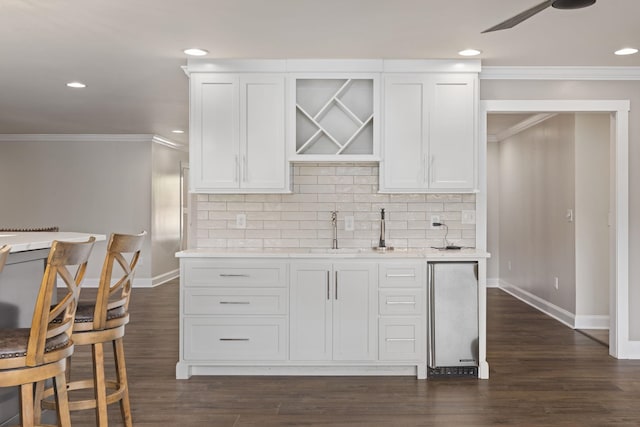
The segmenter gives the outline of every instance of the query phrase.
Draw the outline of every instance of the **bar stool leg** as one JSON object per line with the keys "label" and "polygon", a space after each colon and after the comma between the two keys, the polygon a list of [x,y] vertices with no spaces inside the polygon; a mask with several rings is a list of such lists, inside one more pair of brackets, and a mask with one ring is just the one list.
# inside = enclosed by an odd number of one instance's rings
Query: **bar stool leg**
{"label": "bar stool leg", "polygon": [[21,423],[21,427],[31,427],[34,425],[33,422],[34,401],[33,392],[33,383],[29,383],[20,385],[20,389]]}
{"label": "bar stool leg", "polygon": [[123,389],[123,393],[120,402],[120,408],[123,421],[126,427],[132,427],[132,420],[130,403],[129,398],[128,382],[126,370],[125,355],[124,351],[123,338],[119,338],[113,341],[114,356],[117,378],[118,388]]}
{"label": "bar stool leg", "polygon": [[[71,427],[70,410],[67,389],[66,375],[64,371],[55,376],[54,380],[56,391],[56,406],[58,421],[58,425],[61,427]],[[36,400],[39,407],[40,400]]]}
{"label": "bar stool leg", "polygon": [[41,424],[42,416],[42,410],[40,402],[42,402],[44,393],[45,385],[45,381],[40,381],[36,383],[35,389],[34,418],[34,424],[37,425]]}
{"label": "bar stool leg", "polygon": [[92,346],[94,377],[94,393],[96,401],[96,418],[98,427],[107,427],[108,425],[107,405],[105,372],[104,361],[104,349],[102,343],[94,343]]}

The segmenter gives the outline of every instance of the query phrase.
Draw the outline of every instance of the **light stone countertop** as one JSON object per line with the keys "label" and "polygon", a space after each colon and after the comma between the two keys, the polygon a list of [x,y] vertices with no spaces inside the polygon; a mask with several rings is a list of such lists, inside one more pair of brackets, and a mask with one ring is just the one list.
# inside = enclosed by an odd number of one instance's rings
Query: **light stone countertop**
{"label": "light stone countertop", "polygon": [[411,249],[401,248],[389,250],[383,252],[369,248],[364,249],[352,248],[333,249],[323,248],[294,248],[246,249],[238,248],[228,249],[200,248],[186,250],[176,253],[176,257],[181,258],[315,258],[376,259],[391,258],[395,259],[412,258],[422,258],[430,260],[474,260],[491,257],[489,253],[473,248],[468,248],[457,250],[441,250],[432,248],[420,249]]}
{"label": "light stone countertop", "polygon": [[7,244],[11,246],[10,253],[22,252],[31,250],[46,249],[50,248],[54,240],[73,242],[80,242],[88,240],[92,236],[96,238],[96,241],[102,241],[106,240],[106,236],[101,234],[96,234],[72,232],[0,232],[0,246]]}

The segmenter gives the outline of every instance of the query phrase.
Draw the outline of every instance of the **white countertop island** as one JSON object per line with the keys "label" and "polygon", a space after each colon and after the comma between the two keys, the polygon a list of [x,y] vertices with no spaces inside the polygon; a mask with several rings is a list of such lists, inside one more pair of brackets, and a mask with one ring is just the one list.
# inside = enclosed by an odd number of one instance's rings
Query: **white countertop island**
{"label": "white countertop island", "polygon": [[0,232],[0,247],[6,244],[11,245],[11,249],[10,253],[13,253],[50,248],[54,240],[74,242],[86,241],[92,236],[96,237],[96,241],[102,241],[106,239],[105,235],[73,232]]}

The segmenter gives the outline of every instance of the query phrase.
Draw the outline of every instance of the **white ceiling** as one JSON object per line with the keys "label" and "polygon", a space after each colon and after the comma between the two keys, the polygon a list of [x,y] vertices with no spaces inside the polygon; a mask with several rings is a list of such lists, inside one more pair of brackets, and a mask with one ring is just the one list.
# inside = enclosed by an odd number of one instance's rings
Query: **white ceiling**
{"label": "white ceiling", "polygon": [[[67,0],[0,0],[0,133],[74,133],[157,134],[186,144],[187,135],[173,135],[171,129],[188,129],[188,81],[180,66],[186,64],[183,48],[196,46],[208,49],[210,58],[456,58],[458,50],[471,47],[482,50],[482,65],[557,66],[640,66],[640,54],[627,57],[613,56],[612,51],[625,46],[640,47],[640,0],[599,0],[591,8],[569,11],[548,9],[510,30],[485,34],[481,31],[536,4],[542,0]],[[83,81],[89,86],[82,90],[69,90],[64,84],[73,80]]]}

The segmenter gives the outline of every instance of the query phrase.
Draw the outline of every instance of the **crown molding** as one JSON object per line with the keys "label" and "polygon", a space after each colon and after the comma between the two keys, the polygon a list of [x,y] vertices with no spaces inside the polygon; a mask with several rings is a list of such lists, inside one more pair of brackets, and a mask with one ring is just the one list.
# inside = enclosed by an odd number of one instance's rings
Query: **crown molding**
{"label": "crown molding", "polygon": [[480,75],[480,79],[489,80],[601,80],[610,80],[633,81],[640,80],[640,67],[601,67],[579,66],[534,66],[528,67],[516,66],[510,67],[488,66],[483,66]]}
{"label": "crown molding", "polygon": [[163,137],[151,134],[0,134],[0,142],[82,142],[129,142],[133,143],[142,142],[151,142],[166,146],[175,149],[186,150],[186,147]]}
{"label": "crown molding", "polygon": [[536,114],[494,135],[488,136],[487,141],[490,142],[500,142],[505,140],[520,133],[557,115],[557,113],[539,113],[541,114]]}

